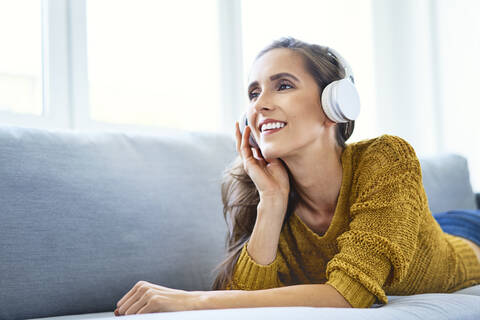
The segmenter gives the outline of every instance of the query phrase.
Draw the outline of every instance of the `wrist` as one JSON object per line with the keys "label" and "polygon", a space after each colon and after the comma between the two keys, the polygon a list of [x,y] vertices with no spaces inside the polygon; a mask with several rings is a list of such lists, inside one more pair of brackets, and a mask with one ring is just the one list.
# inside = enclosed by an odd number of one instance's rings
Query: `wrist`
{"label": "wrist", "polygon": [[257,214],[260,215],[265,212],[269,216],[273,215],[281,217],[284,217],[288,204],[288,200],[280,198],[276,197],[278,198],[265,198],[261,199],[257,206]]}
{"label": "wrist", "polygon": [[191,310],[200,310],[209,309],[208,306],[208,298],[211,291],[195,291],[191,292],[192,296],[191,303]]}
{"label": "wrist", "polygon": [[195,297],[195,301],[193,305],[193,310],[219,309],[230,308],[236,308],[235,303],[239,301],[236,297],[235,293],[243,293],[247,291],[239,290],[214,290],[212,291],[198,291],[199,294]]}
{"label": "wrist", "polygon": [[214,302],[215,299],[214,296],[219,293],[216,291],[197,291],[199,292],[194,292],[196,293],[195,297],[193,301],[192,310],[198,310],[215,309]]}
{"label": "wrist", "polygon": [[267,203],[280,204],[284,204],[288,202],[288,195],[286,196],[281,193],[277,193],[271,194],[272,193],[267,194],[263,193],[259,193],[260,203],[264,202]]}

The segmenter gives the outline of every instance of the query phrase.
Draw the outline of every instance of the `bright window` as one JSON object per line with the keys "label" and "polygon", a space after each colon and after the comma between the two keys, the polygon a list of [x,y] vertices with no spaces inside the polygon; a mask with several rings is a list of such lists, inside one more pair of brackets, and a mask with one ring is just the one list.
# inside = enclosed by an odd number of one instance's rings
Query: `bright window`
{"label": "bright window", "polygon": [[441,126],[445,151],[460,154],[467,158],[471,175],[471,182],[475,192],[480,192],[480,151],[479,147],[480,131],[478,122],[480,117],[480,107],[478,95],[480,65],[478,57],[480,56],[480,22],[478,18],[478,12],[480,12],[480,2],[472,0],[451,1],[443,0],[437,2],[438,10],[438,15],[437,19],[440,75],[440,100],[443,105],[443,120]]}
{"label": "bright window", "polygon": [[141,0],[96,0],[87,2],[87,43],[90,115],[93,120],[111,123],[159,126],[195,130],[216,131],[220,122],[219,61],[217,0],[191,0],[171,1]]}
{"label": "bright window", "polygon": [[42,55],[41,0],[16,0],[14,1],[0,1],[0,41],[1,45],[0,56],[0,111],[16,113],[42,115]]}

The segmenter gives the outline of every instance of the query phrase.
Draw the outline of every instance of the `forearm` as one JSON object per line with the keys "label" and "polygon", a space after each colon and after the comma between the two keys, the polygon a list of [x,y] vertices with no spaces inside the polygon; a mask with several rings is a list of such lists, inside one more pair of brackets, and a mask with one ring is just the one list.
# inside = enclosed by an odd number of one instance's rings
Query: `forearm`
{"label": "forearm", "polygon": [[325,307],[352,307],[336,289],[327,284],[306,284],[304,285],[298,285],[269,289],[250,291],[238,290],[216,291],[209,291],[203,292],[197,305],[197,309],[215,309],[238,308],[267,307],[294,306]]}
{"label": "forearm", "polygon": [[270,202],[260,202],[257,208],[257,216],[254,228],[247,245],[247,251],[254,261],[262,265],[268,265],[274,261],[277,253],[278,244],[285,211],[284,205],[277,206]]}

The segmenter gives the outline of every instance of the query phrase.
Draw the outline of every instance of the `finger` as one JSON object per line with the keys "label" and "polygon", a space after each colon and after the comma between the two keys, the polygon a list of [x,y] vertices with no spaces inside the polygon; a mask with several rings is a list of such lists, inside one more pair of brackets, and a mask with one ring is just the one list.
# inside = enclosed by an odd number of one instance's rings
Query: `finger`
{"label": "finger", "polygon": [[257,161],[262,161],[263,159],[261,155],[260,154],[260,153],[257,148],[252,147],[249,149],[251,149],[253,156]]}
{"label": "finger", "polygon": [[142,289],[136,286],[135,289],[135,290],[131,296],[118,308],[120,314],[125,314],[126,311],[143,296],[142,290],[139,289]]}
{"label": "finger", "polygon": [[147,295],[144,295],[144,296],[134,303],[125,311],[125,315],[128,315],[135,314],[147,304],[148,299]]}
{"label": "finger", "polygon": [[[257,160],[254,156],[252,151],[252,147],[249,145],[248,138],[251,134],[251,130],[249,126],[247,126],[244,133],[242,140],[241,148],[241,156],[243,160],[243,165],[245,172],[251,177],[254,182],[258,179],[263,179],[262,176],[264,176],[264,170],[266,163],[262,160]],[[255,183],[258,189],[260,187]]]}
{"label": "finger", "polygon": [[117,303],[117,307],[121,307],[124,302],[128,300],[136,291],[137,289],[137,285],[135,285],[131,290],[126,293]]}
{"label": "finger", "polygon": [[251,150],[255,159],[258,160],[260,160],[260,158],[258,154],[256,149],[255,148],[251,148]]}
{"label": "finger", "polygon": [[152,304],[151,303],[147,303],[147,304],[143,306],[140,310],[137,311],[137,314],[142,314],[153,313],[152,310],[153,312],[152,308]]}
{"label": "finger", "polygon": [[253,158],[253,154],[250,148],[249,142],[249,138],[251,131],[249,126],[246,126],[244,131],[243,134],[240,149],[240,155],[241,153],[243,159],[246,160],[250,160],[248,159]]}
{"label": "finger", "polygon": [[238,154],[240,154],[240,147],[242,136],[240,132],[238,120],[235,124],[236,130],[235,128],[236,144],[236,149]]}
{"label": "finger", "polygon": [[266,162],[263,158],[261,154],[261,153],[258,148],[251,148],[252,151],[254,155],[254,158],[259,162],[262,167],[266,166],[267,163]]}

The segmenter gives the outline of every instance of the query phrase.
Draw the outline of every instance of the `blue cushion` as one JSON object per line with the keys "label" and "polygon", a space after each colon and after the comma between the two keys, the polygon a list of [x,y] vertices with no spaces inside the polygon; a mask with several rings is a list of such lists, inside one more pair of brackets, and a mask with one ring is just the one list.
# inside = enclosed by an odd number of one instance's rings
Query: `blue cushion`
{"label": "blue cushion", "polygon": [[450,211],[432,214],[444,232],[450,234],[462,237],[474,242],[475,243],[480,246],[480,210],[450,210]]}

